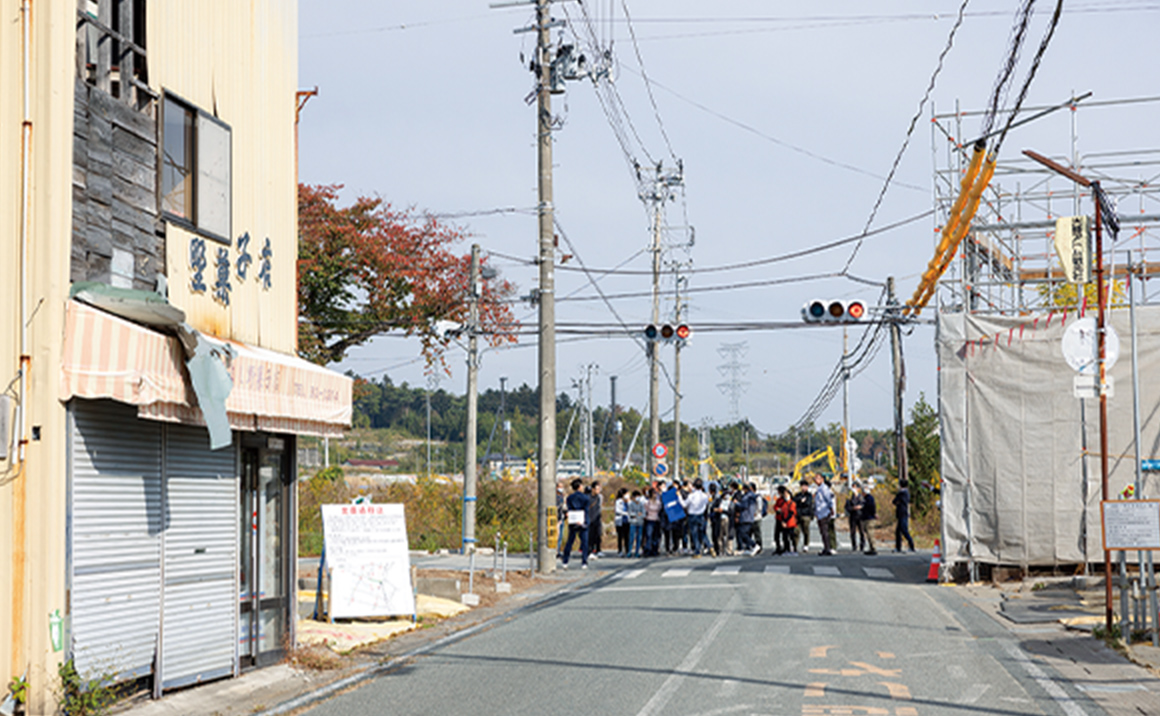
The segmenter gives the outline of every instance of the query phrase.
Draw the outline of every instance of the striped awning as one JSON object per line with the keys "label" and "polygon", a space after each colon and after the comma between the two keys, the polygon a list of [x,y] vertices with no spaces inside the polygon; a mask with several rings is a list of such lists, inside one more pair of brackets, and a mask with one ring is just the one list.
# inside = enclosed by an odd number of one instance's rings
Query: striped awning
{"label": "striped awning", "polygon": [[[138,414],[143,418],[197,425],[205,425],[186,372],[183,353],[177,339],[134,323],[71,299],[67,304],[61,380],[62,401],[77,397],[95,399],[106,398],[138,406]],[[233,429],[338,437],[350,425],[352,412],[352,379],[298,358],[230,341],[236,356],[228,366],[234,384],[225,405]],[[204,340],[226,343],[203,335]]]}

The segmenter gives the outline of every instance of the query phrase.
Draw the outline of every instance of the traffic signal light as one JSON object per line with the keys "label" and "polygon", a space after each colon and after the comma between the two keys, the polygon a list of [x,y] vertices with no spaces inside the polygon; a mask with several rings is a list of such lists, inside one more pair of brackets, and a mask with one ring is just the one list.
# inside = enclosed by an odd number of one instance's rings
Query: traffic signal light
{"label": "traffic signal light", "polygon": [[643,331],[645,339],[651,342],[662,340],[660,341],[670,342],[674,340],[687,340],[691,334],[691,329],[685,324],[660,324],[662,325],[648,324]]}
{"label": "traffic signal light", "polygon": [[802,319],[808,323],[849,323],[860,322],[865,318],[867,309],[865,303],[859,300],[844,301],[840,300],[823,300],[815,299],[805,304],[802,309]]}

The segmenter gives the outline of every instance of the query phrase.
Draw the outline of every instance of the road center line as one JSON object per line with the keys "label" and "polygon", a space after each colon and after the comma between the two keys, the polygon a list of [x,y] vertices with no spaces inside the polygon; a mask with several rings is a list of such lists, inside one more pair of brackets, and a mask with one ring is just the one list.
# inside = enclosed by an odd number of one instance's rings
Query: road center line
{"label": "road center line", "polygon": [[734,595],[699,641],[693,646],[682,660],[653,696],[638,713],[637,716],[648,716],[661,713],[676,691],[684,677],[684,673],[694,669],[708,647],[724,627],[740,600],[739,595]]}

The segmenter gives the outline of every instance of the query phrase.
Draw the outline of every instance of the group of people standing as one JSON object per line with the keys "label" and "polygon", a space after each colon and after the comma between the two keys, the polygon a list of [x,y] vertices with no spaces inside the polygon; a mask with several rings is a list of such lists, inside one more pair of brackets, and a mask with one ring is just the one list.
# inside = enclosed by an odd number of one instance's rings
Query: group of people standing
{"label": "group of people standing", "polygon": [[[772,507],[754,484],[710,482],[706,491],[703,480],[662,482],[641,490],[620,489],[615,497],[614,514],[618,557],[656,557],[662,553],[694,556],[745,554],[752,556],[762,552],[761,519],[772,511],[775,521],[775,554],[797,555],[800,540],[802,552],[810,551],[810,523],[816,520],[821,538],[821,556],[832,555],[837,546],[834,525],[838,509],[833,491],[821,475],[815,475],[812,493],[806,480],[801,481],[798,492],[791,494],[785,485],[779,486]],[[581,479],[571,481],[572,493],[564,497],[562,488],[557,491],[557,507],[560,526],[558,557],[566,570],[578,537],[583,569],[588,567],[588,559],[601,557],[603,495],[598,480],[586,486]],[[851,547],[868,555],[877,555],[873,534],[878,509],[873,493],[855,481],[844,507],[851,533]],[[908,529],[910,496],[904,480],[893,500],[896,515],[895,552],[901,551],[903,538],[914,552],[914,543]]]}

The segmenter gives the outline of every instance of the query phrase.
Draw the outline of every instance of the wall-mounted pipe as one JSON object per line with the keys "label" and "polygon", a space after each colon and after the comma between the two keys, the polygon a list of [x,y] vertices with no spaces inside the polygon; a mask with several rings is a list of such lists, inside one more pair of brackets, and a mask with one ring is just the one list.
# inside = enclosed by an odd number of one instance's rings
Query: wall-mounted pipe
{"label": "wall-mounted pipe", "polygon": [[32,215],[31,179],[32,159],[31,72],[32,10],[30,0],[21,0],[21,11],[23,46],[22,73],[21,191],[20,262],[20,286],[19,391],[16,427],[19,438],[15,453],[15,479],[12,483],[12,539],[11,650],[11,669],[13,673],[24,672],[24,599],[26,575],[26,513],[27,491],[26,449],[28,444],[27,427],[28,378],[30,364],[28,323],[29,265],[29,246]]}

